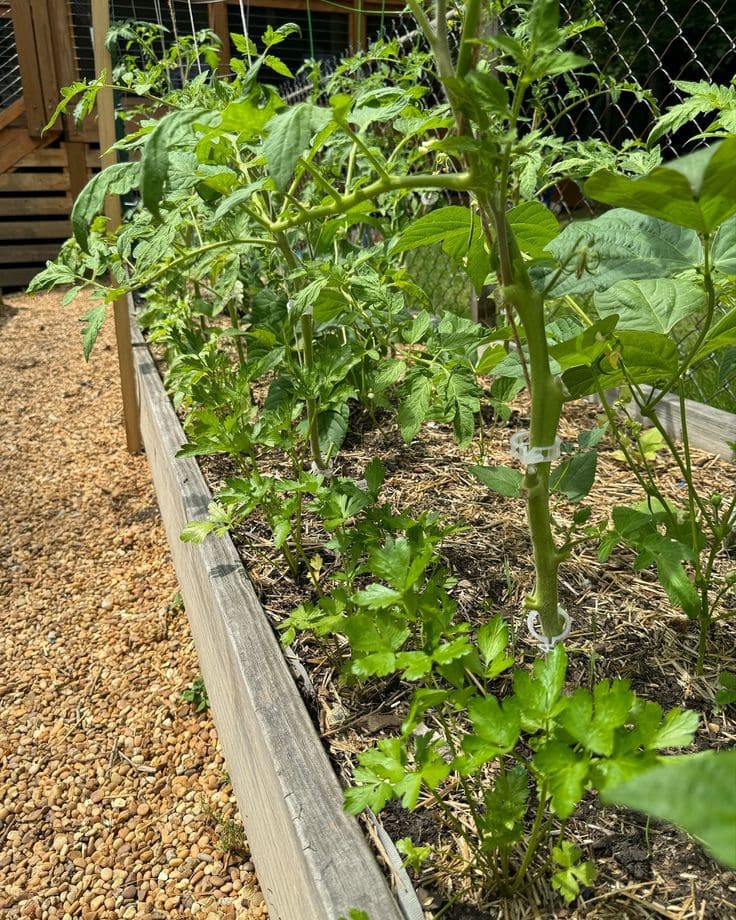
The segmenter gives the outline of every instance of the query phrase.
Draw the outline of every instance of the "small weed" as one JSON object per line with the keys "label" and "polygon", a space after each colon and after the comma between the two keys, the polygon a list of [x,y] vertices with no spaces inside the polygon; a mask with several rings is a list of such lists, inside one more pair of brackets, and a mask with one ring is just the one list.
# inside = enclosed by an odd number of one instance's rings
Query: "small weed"
{"label": "small weed", "polygon": [[209,701],[205,685],[201,675],[198,675],[186,689],[181,694],[183,700],[194,706],[197,713],[205,711],[209,706]]}
{"label": "small weed", "polygon": [[246,856],[250,853],[244,829],[240,823],[230,818],[225,818],[216,812],[203,796],[201,802],[203,810],[207,817],[215,823],[219,834],[218,849],[222,852],[242,856]]}

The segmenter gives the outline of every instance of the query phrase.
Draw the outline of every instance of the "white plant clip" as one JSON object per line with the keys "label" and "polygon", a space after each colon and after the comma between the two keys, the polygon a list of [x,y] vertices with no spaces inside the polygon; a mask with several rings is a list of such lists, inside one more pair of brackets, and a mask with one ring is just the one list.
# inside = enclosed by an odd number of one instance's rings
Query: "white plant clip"
{"label": "white plant clip", "polygon": [[558,605],[558,613],[563,620],[563,628],[561,633],[557,636],[549,637],[538,631],[536,627],[536,623],[539,617],[539,611],[535,610],[530,610],[526,620],[527,627],[531,635],[533,640],[540,648],[545,653],[550,651],[559,643],[564,641],[569,635],[571,628],[571,618],[565,609]]}
{"label": "white plant clip", "polygon": [[560,457],[561,451],[561,441],[557,436],[553,445],[529,448],[529,431],[521,431],[513,434],[510,440],[510,452],[523,465],[528,467],[541,463],[549,463]]}

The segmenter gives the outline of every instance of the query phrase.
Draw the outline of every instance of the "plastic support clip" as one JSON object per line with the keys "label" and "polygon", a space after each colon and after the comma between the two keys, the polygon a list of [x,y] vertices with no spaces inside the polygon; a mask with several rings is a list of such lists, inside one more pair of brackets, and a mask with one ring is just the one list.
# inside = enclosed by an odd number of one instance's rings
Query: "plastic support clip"
{"label": "plastic support clip", "polygon": [[529,431],[520,431],[512,435],[510,441],[510,453],[525,466],[531,466],[541,463],[550,463],[561,456],[561,440],[556,437],[553,445],[529,448]]}
{"label": "plastic support clip", "polygon": [[529,611],[526,622],[529,631],[534,641],[541,649],[545,653],[550,651],[559,643],[564,641],[569,635],[571,628],[571,618],[565,609],[558,605],[558,613],[563,620],[563,627],[562,632],[558,635],[553,637],[549,637],[538,631],[536,627],[536,623],[539,617],[539,611],[535,610]]}

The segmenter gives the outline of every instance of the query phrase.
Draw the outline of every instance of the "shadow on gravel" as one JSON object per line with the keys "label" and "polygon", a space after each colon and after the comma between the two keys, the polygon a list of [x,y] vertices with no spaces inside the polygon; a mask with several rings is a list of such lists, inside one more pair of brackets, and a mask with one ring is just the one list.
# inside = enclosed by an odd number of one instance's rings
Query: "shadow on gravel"
{"label": "shadow on gravel", "polygon": [[2,293],[0,290],[0,328],[18,313],[18,309],[15,307],[10,305],[7,301],[3,300]]}

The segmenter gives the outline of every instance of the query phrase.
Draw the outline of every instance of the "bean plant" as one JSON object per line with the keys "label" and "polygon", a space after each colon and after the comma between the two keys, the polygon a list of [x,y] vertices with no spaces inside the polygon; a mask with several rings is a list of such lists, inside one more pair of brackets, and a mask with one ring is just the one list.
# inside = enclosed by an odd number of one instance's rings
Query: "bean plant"
{"label": "bean plant", "polygon": [[[670,761],[659,752],[689,745],[698,726],[695,714],[642,701],[622,679],[566,692],[568,612],[560,607],[559,570],[580,543],[596,541],[602,563],[619,543],[636,550],[636,568],[654,565],[669,599],[700,625],[699,670],[704,666],[710,629],[726,612],[734,578],[718,569],[719,553],[733,523],[736,499],[698,489],[687,434],[684,381],[695,363],[736,343],[734,310],[718,318],[718,306],[732,302],[736,234],[735,137],[726,136],[697,155],[663,166],[654,140],[616,150],[598,141],[564,141],[555,126],[581,95],[571,88],[561,106],[551,101],[562,81],[589,63],[566,48],[596,21],[561,24],[555,0],[513,4],[467,0],[460,18],[458,50],[450,51],[445,0],[430,11],[417,0],[408,1],[426,45],[401,56],[395,41],[378,46],[368,78],[356,83],[365,56],[341,66],[328,93],[288,107],[268,82],[268,71],[289,76],[277,48],[295,26],[269,30],[257,41],[237,35],[229,81],[205,71],[169,93],[132,63],[114,74],[119,90],[134,88],[149,106],[138,128],[117,144],[130,158],[96,176],[77,199],[72,217],[74,237],[32,286],[72,285],[66,299],[89,287],[100,301],[82,319],[87,356],[112,301],[129,290],[146,292],[141,321],[165,355],[167,383],[185,417],[186,455],[226,454],[234,468],[203,520],[189,523],[181,538],[197,542],[259,516],[293,576],[306,582],[308,597],[281,625],[286,642],[305,629],[326,641],[327,654],[349,682],[403,681],[413,689],[400,733],[361,755],[345,804],[352,813],[399,799],[408,809],[431,800],[470,853],[469,879],[481,891],[514,894],[534,876],[547,875],[563,899],[572,900],[593,881],[594,869],[564,830],[586,791],[609,796]],[[458,615],[453,576],[441,563],[439,545],[459,525],[392,509],[382,496],[385,471],[376,459],[356,479],[340,470],[340,449],[359,419],[375,424],[391,417],[408,444],[429,420],[449,425],[458,444],[478,453],[470,472],[488,488],[524,502],[536,576],[523,608],[546,653],[529,668],[514,667],[507,624],[496,614],[474,628]],[[456,313],[430,314],[427,293],[406,269],[406,255],[436,245],[466,273],[477,294],[492,290],[493,308],[480,324]],[[614,509],[610,523],[596,524],[586,498],[595,480],[597,444],[611,433],[645,494],[639,506]],[[503,467],[484,465],[484,404],[506,419],[509,400],[524,388],[529,396],[529,427],[514,439],[514,461]],[[585,194],[613,210],[564,227],[540,199],[561,178],[587,178]],[[682,475],[687,499],[679,508],[660,487],[639,418],[653,425]],[[558,428],[565,402],[594,395],[601,399],[603,423],[561,446]],[[115,233],[99,215],[106,193],[138,196],[137,204]],[[685,438],[676,445],[654,411],[665,393],[679,397]],[[65,90],[60,113],[78,97],[77,114],[88,113],[103,77]],[[671,330],[698,316],[697,336],[685,354],[678,353]],[[316,553],[305,538],[305,520],[318,521],[324,540]],[[429,854],[405,840],[405,858],[417,868]],[[445,100],[430,106],[425,88],[435,79]],[[449,803],[461,798],[467,821]],[[567,524],[554,512],[565,501]]]}

